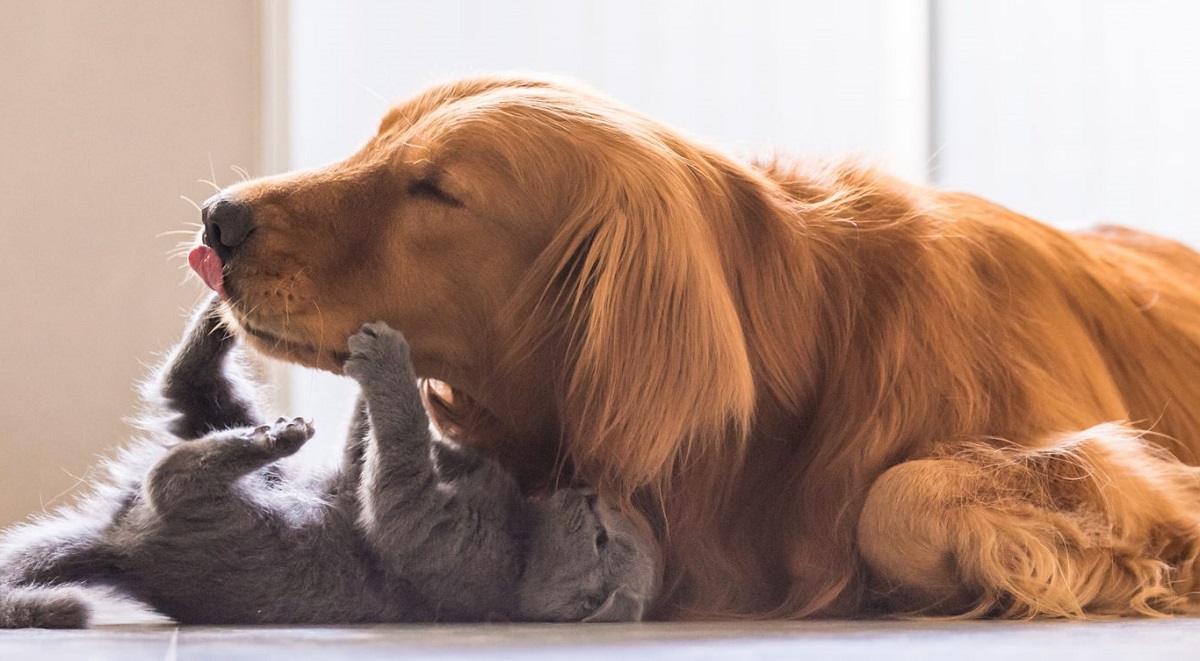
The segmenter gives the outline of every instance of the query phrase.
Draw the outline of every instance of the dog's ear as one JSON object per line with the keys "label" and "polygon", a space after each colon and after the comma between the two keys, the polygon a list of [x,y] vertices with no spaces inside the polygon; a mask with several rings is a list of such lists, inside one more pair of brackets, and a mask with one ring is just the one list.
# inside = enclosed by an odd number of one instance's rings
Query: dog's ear
{"label": "dog's ear", "polygon": [[732,461],[738,458],[754,405],[754,385],[743,331],[717,243],[713,214],[730,215],[719,201],[707,209],[700,182],[687,164],[674,162],[644,173],[640,179],[594,187],[544,253],[550,285],[534,309],[552,314],[560,331],[567,361],[559,391],[559,407],[571,459],[582,476],[608,493],[627,493],[644,486],[665,486],[676,468],[709,452],[728,452]]}

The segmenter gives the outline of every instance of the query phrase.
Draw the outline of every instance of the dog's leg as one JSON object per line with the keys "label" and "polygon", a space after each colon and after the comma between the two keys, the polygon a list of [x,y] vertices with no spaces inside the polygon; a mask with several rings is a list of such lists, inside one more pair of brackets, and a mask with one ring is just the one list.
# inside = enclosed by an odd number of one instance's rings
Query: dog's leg
{"label": "dog's leg", "polygon": [[518,544],[512,532],[512,518],[520,497],[513,479],[490,461],[455,482],[443,482],[434,468],[431,453],[433,439],[409,356],[409,347],[401,334],[380,323],[366,325],[349,342],[350,355],[344,370],[362,385],[370,426],[360,483],[361,521],[373,548],[393,570],[400,572],[431,600],[442,618],[475,617],[509,610],[520,561]]}
{"label": "dog's leg", "polygon": [[1200,552],[1200,469],[1189,467],[1142,439],[1143,432],[1109,423],[1061,437],[1038,449],[978,444],[960,447],[954,454],[903,463],[885,472],[870,489],[858,528],[859,548],[872,572],[879,594],[892,609],[928,614],[1074,617],[1086,613],[1111,614],[1194,612],[1200,610],[1198,563]]}
{"label": "dog's leg", "polygon": [[151,468],[146,483],[146,490],[151,504],[160,515],[194,517],[203,512],[219,515],[214,509],[226,499],[233,483],[243,476],[297,452],[313,435],[313,426],[299,418],[289,421],[280,418],[275,424],[214,432],[198,440],[175,446]]}
{"label": "dog's leg", "polygon": [[214,295],[194,313],[184,337],[164,366],[158,381],[159,393],[170,412],[177,415],[169,423],[169,432],[184,440],[197,439],[214,430],[256,426],[260,424],[252,394],[253,390],[239,361],[236,338],[220,319],[221,301]]}

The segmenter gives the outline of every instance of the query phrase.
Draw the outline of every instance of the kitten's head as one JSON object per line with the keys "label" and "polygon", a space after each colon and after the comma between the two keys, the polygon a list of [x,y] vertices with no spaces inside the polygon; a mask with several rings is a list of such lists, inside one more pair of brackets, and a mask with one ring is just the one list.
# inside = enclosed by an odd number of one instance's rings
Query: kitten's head
{"label": "kitten's head", "polygon": [[526,564],[518,595],[520,612],[524,618],[542,621],[635,621],[641,619],[659,587],[658,567],[659,551],[652,537],[588,490],[561,489],[542,501],[533,504],[533,522]]}

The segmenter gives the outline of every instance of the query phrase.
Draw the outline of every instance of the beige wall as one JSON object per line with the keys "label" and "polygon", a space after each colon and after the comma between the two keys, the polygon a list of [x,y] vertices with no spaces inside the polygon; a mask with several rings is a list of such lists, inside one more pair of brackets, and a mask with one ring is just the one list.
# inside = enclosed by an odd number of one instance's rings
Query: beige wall
{"label": "beige wall", "polygon": [[0,0],[0,397],[0,526],[40,510],[69,488],[95,464],[96,454],[108,451],[133,432],[121,419],[136,411],[133,384],[180,333],[185,308],[197,301],[202,289],[193,279],[184,283],[184,260],[167,256],[184,236],[160,234],[186,228],[200,216],[180,195],[202,201],[213,189],[197,181],[214,177],[222,186],[235,180],[231,164],[257,172],[259,151],[260,3],[243,0],[107,0],[99,3],[62,0]]}

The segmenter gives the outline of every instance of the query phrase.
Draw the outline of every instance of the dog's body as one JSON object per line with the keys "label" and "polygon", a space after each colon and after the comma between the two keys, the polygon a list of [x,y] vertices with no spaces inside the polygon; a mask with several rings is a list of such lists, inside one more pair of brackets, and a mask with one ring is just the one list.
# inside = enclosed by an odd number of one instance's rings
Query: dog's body
{"label": "dog's body", "polygon": [[200,315],[163,373],[162,394],[171,414],[170,433],[136,444],[111,466],[112,478],[81,505],[9,532],[0,545],[0,628],[85,626],[88,601],[69,586],[107,586],[185,624],[342,623],[525,619],[548,620],[638,620],[654,588],[654,550],[649,539],[588,492],[566,488],[535,504],[522,498],[513,479],[493,463],[433,442],[403,337],[383,325],[373,323],[351,338],[346,370],[363,386],[363,401],[339,470],[307,480],[284,474],[275,462],[297,451],[312,436],[312,427],[300,419],[259,426],[250,398],[235,386],[236,361],[226,358],[235,340],[217,321],[217,302]]}
{"label": "dog's body", "polygon": [[746,614],[783,617],[860,614],[874,610],[1023,616],[1195,611],[1200,524],[1200,412],[1200,256],[1177,244],[1122,229],[1070,236],[976,197],[906,185],[869,169],[848,165],[803,171],[786,164],[740,164],[591,93],[558,82],[500,77],[470,79],[432,89],[394,109],[360,153],[324,169],[247,182],[208,203],[205,239],[217,250],[233,314],[261,349],[287,359],[336,371],[339,341],[363,321],[379,318],[406,332],[418,374],[452,386],[429,392],[439,420],[515,471],[529,490],[571,471],[656,525],[666,549],[663,616]]}

